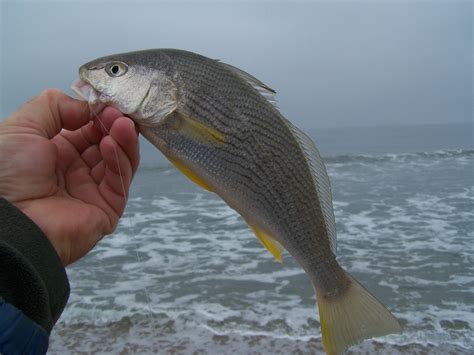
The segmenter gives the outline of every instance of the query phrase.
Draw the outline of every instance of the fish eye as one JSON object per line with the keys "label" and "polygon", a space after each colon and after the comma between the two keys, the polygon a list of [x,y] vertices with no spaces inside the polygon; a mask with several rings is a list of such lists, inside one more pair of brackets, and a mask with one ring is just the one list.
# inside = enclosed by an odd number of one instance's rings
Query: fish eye
{"label": "fish eye", "polygon": [[128,71],[128,67],[125,63],[121,62],[113,62],[108,64],[104,67],[109,76],[113,77],[117,77],[123,75]]}

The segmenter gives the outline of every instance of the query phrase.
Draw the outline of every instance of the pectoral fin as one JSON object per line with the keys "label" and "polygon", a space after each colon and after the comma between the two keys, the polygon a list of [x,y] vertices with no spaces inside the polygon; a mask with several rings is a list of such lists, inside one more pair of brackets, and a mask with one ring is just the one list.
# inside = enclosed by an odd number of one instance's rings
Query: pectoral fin
{"label": "pectoral fin", "polygon": [[[180,112],[175,112],[173,118],[174,129],[182,135],[192,139],[193,140],[204,144],[215,145],[226,143],[225,137],[218,131],[212,127],[203,123],[196,119]],[[212,192],[212,190],[206,182],[192,169],[185,163],[175,156],[167,156],[167,157],[175,166],[179,170],[192,181],[201,187]]]}
{"label": "pectoral fin", "polygon": [[254,233],[262,244],[274,257],[279,263],[282,263],[282,255],[283,247],[276,241],[270,236],[261,229],[255,226],[256,225],[249,224],[250,228],[252,229]]}
{"label": "pectoral fin", "polygon": [[195,173],[192,170],[179,160],[175,158],[169,157],[168,158],[178,170],[199,186],[203,188],[208,191],[212,192],[211,188],[210,188],[206,182],[205,182]]}
{"label": "pectoral fin", "polygon": [[226,143],[226,140],[223,134],[218,131],[214,128],[207,125],[194,118],[179,112],[177,123],[178,125],[177,130],[182,134],[193,138],[198,141],[204,142],[208,144],[219,144]]}

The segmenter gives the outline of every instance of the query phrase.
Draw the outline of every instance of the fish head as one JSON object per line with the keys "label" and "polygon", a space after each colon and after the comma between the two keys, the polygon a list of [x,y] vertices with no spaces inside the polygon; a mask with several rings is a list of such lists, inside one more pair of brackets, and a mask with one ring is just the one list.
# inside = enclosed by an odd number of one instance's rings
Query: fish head
{"label": "fish head", "polygon": [[100,112],[107,105],[113,106],[130,117],[139,124],[150,126],[154,125],[162,118],[160,113],[176,106],[176,87],[171,79],[168,66],[160,63],[167,60],[157,53],[153,54],[142,51],[108,56],[96,59],[85,64],[79,68],[80,79],[73,83],[72,90],[82,99],[87,101],[95,113]]}

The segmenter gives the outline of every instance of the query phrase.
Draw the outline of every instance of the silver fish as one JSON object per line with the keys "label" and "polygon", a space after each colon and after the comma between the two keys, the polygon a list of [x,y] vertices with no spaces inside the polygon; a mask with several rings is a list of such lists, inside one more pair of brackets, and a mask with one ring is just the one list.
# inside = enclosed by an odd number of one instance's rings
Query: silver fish
{"label": "silver fish", "polygon": [[80,67],[80,80],[72,87],[79,95],[93,104],[114,106],[134,120],[138,125],[141,133],[153,144],[182,172],[200,186],[219,195],[226,203],[240,214],[264,246],[280,261],[282,250],[286,249],[298,262],[308,274],[317,295],[323,343],[328,354],[338,354],[361,340],[401,331],[400,326],[396,318],[373,296],[340,266],[336,259],[336,231],[329,177],[319,153],[311,139],[283,116],[275,105],[275,91],[251,75],[230,65],[187,51],[168,49],[159,49],[112,55],[94,60]]}

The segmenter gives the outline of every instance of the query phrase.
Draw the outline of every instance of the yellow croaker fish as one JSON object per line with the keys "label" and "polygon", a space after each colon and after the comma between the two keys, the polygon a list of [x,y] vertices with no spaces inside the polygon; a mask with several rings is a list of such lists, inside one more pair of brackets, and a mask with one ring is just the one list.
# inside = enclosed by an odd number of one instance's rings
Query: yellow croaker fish
{"label": "yellow croaker fish", "polygon": [[113,55],[94,60],[79,67],[80,79],[73,86],[73,91],[98,109],[106,105],[112,105],[131,118],[138,124],[141,134],[153,144],[183,173],[200,186],[217,194],[242,216],[260,241],[280,263],[283,247],[293,256],[308,274],[317,295],[323,343],[328,354],[338,354],[361,340],[400,331],[400,326],[396,318],[372,295],[341,267],[336,259],[336,231],[329,178],[319,153],[311,139],[283,116],[275,105],[274,90],[249,74],[233,66],[190,52],[171,49],[156,49]]}

